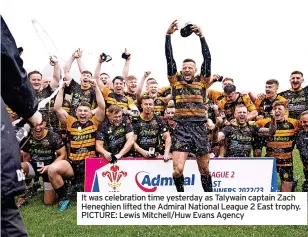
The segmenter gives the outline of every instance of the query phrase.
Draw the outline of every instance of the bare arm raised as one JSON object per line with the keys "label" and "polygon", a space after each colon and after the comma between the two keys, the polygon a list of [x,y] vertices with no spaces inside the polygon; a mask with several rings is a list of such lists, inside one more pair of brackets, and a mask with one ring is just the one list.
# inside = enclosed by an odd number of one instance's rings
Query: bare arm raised
{"label": "bare arm raised", "polygon": [[100,76],[101,66],[104,61],[104,57],[103,59],[102,55],[100,55],[98,61],[95,71],[94,76],[95,79],[97,84],[101,91],[103,91],[103,90],[107,85],[108,87],[108,82],[105,86],[104,83],[100,80]]}
{"label": "bare arm raised", "polygon": [[96,99],[98,107],[96,108],[95,115],[96,119],[101,122],[104,120],[105,114],[105,101],[102,94],[100,89],[97,84],[95,80],[91,79],[90,82],[91,86],[95,89],[96,97]]}
{"label": "bare arm raised", "polygon": [[61,67],[59,62],[56,56],[50,56],[50,65],[54,67],[53,76],[53,78],[50,83],[50,87],[54,90],[59,86],[59,82],[61,77]]}
{"label": "bare arm raised", "polygon": [[142,89],[144,85],[144,83],[146,79],[151,73],[150,71],[146,71],[148,72],[144,72],[144,74],[141,80],[138,85],[136,92],[136,97],[138,104],[141,104],[141,97]]}
{"label": "bare arm raised", "polygon": [[125,80],[128,76],[130,63],[131,56],[130,52],[129,54],[127,50],[125,47],[125,52],[123,53],[125,58],[126,58],[125,61],[124,67],[122,72],[122,76]]}

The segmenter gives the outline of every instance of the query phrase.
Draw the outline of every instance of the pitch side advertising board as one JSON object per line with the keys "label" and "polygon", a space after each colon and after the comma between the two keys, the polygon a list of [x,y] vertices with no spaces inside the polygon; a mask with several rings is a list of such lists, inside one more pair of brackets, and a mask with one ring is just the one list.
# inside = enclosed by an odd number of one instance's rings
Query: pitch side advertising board
{"label": "pitch side advertising board", "polygon": [[[105,158],[86,158],[85,192],[136,192],[176,192],[172,176],[173,166],[172,161],[165,162],[161,159],[123,158],[115,164],[110,164]],[[276,170],[276,163],[274,158],[218,158],[210,160],[210,171],[212,176],[213,192],[278,192],[278,188]],[[184,178],[185,192],[203,192],[196,159],[187,159],[184,170]]]}

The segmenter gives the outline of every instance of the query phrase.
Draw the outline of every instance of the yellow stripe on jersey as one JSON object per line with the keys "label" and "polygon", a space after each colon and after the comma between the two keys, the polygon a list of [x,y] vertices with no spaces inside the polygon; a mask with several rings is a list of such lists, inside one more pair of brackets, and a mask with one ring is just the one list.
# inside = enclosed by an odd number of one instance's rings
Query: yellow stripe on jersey
{"label": "yellow stripe on jersey", "polygon": [[292,141],[282,142],[273,141],[269,141],[267,144],[267,147],[272,148],[288,148],[292,147],[293,142]]}
{"label": "yellow stripe on jersey", "polygon": [[81,160],[86,158],[90,156],[95,156],[95,136],[99,123],[99,122],[94,115],[89,121],[89,126],[82,128],[82,126],[86,126],[87,124],[83,125],[75,118],[71,116],[69,116],[66,121],[70,148],[69,157],[72,160]]}
{"label": "yellow stripe on jersey", "polygon": [[90,139],[85,141],[71,141],[71,147],[74,148],[78,148],[82,147],[93,146],[95,143],[95,138]]}
{"label": "yellow stripe on jersey", "polygon": [[84,160],[86,158],[91,157],[95,157],[96,155],[95,151],[93,151],[89,152],[80,154],[76,154],[70,153],[70,159],[73,160]]}
{"label": "yellow stripe on jersey", "polygon": [[285,153],[275,152],[269,152],[268,151],[267,156],[272,157],[274,157],[278,159],[291,159],[292,157],[292,153],[290,152]]}
{"label": "yellow stripe on jersey", "polygon": [[205,109],[199,108],[177,108],[175,112],[175,116],[204,116],[205,112]]}
{"label": "yellow stripe on jersey", "polygon": [[215,103],[217,103],[218,98],[222,96],[223,96],[223,92],[221,92],[213,90],[208,90],[208,98],[214,102]]}
{"label": "yellow stripe on jersey", "polygon": [[297,133],[297,130],[295,129],[290,129],[288,130],[276,130],[275,136],[284,136],[288,137],[293,136]]}

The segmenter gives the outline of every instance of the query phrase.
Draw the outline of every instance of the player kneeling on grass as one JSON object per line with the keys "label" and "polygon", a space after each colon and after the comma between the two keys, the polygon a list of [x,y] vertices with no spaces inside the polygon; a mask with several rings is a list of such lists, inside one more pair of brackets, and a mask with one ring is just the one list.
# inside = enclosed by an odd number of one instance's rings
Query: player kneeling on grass
{"label": "player kneeling on grass", "polygon": [[101,125],[101,126],[98,130],[96,137],[96,151],[101,154],[109,161],[113,163],[125,155],[129,152],[134,143],[134,135],[133,128],[130,121],[127,116],[123,117],[123,112],[120,106],[115,105],[111,105],[107,111],[108,116],[105,120]]}
{"label": "player kneeling on grass", "polygon": [[61,89],[60,89],[55,102],[54,109],[60,121],[64,127],[66,127],[69,146],[70,150],[67,161],[60,161],[50,166],[48,170],[49,178],[59,198],[59,210],[63,211],[68,207],[69,203],[66,193],[66,189],[64,184],[63,177],[74,177],[83,184],[84,179],[85,163],[85,159],[87,158],[96,156],[95,147],[95,142],[96,132],[100,123],[102,122],[105,116],[105,102],[100,90],[95,80],[90,79],[90,84],[95,90],[98,107],[95,111],[95,115],[92,118],[91,105],[86,102],[80,102],[76,110],[76,118],[68,115],[68,113],[61,107],[63,102],[63,94],[66,83],[65,81]]}
{"label": "player kneeling on grass", "polygon": [[22,167],[27,179],[31,179],[37,176],[42,176],[44,184],[44,202],[46,205],[55,203],[56,199],[56,194],[52,186],[48,177],[48,173],[50,165],[63,160],[66,159],[66,150],[63,142],[60,136],[54,132],[50,131],[46,128],[46,121],[44,117],[42,123],[32,129],[32,133],[30,137],[23,150],[23,158]]}

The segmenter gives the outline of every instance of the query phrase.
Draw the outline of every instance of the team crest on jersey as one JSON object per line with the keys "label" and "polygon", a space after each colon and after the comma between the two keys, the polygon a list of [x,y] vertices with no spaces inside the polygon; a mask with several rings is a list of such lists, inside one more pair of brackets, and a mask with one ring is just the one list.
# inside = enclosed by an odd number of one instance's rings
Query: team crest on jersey
{"label": "team crest on jersey", "polygon": [[289,127],[288,123],[284,123],[283,126],[284,129],[288,129]]}
{"label": "team crest on jersey", "polygon": [[42,143],[43,146],[48,146],[49,145],[49,141],[48,140],[44,140]]}

